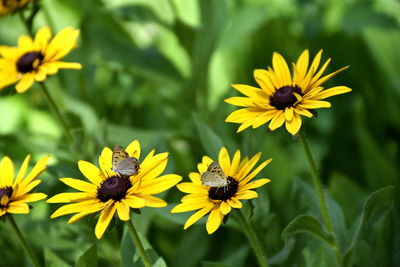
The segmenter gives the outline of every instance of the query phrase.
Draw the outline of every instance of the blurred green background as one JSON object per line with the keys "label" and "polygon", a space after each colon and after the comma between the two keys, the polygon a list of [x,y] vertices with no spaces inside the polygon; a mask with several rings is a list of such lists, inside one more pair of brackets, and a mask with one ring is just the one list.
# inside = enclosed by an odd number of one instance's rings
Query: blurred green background
{"label": "blurred green background", "polygon": [[[26,154],[32,154],[35,161],[46,154],[52,154],[49,166],[37,190],[50,196],[70,189],[58,181],[59,177],[83,178],[76,165],[80,158],[98,164],[98,156],[103,146],[126,145],[135,139],[139,139],[146,154],[155,147],[158,152],[170,151],[170,159],[166,173],[178,173],[188,180],[187,173],[196,170],[196,165],[206,153],[215,158],[221,146],[225,145],[232,155],[237,148],[249,157],[262,150],[264,160],[272,157],[273,161],[257,178],[268,177],[273,182],[257,190],[260,198],[248,202],[245,211],[254,211],[251,219],[267,249],[270,266],[335,266],[333,253],[325,243],[315,235],[304,233],[281,237],[282,231],[298,215],[305,213],[320,217],[306,160],[297,139],[281,128],[273,132],[268,131],[266,126],[236,134],[239,125],[224,123],[226,116],[236,108],[223,102],[225,98],[237,95],[230,83],[242,83],[256,85],[252,73],[254,69],[270,66],[273,51],[279,52],[290,62],[294,62],[304,49],[309,49],[312,57],[323,48],[323,59],[333,58],[327,71],[331,72],[347,65],[351,68],[333,78],[326,86],[345,85],[354,89],[351,93],[330,98],[332,109],[318,109],[318,117],[304,120],[303,127],[319,164],[337,239],[343,253],[349,252],[349,264],[355,266],[400,266],[400,221],[398,205],[393,207],[390,190],[370,205],[363,204],[371,193],[385,186],[399,184],[400,98],[400,2],[396,0],[166,0],[42,0],[40,10],[34,20],[34,30],[48,24],[56,32],[69,25],[81,29],[80,45],[65,61],[80,62],[84,67],[81,71],[65,70],[45,81],[59,106],[66,114],[73,129],[75,145],[70,147],[37,85],[19,96],[12,86],[0,92],[0,156],[9,155],[19,167]],[[184,195],[174,188],[162,196],[172,205],[162,209],[145,208],[141,214],[132,217],[142,234],[169,266],[255,266],[256,260],[246,238],[232,218],[212,236],[207,235],[203,220],[183,232],[183,224],[191,213],[169,214],[170,210]],[[89,217],[69,226],[66,216],[50,221],[49,216],[58,206],[41,202],[33,204],[34,208],[29,216],[14,216],[43,262],[48,266],[140,266],[140,262],[133,264],[133,246],[120,221],[99,242],[94,235],[95,217]],[[29,266],[18,240],[10,233],[8,224],[0,223],[0,266]],[[12,15],[0,19],[0,45],[16,45],[18,36],[26,32],[18,16]],[[398,189],[393,195],[400,197]]]}

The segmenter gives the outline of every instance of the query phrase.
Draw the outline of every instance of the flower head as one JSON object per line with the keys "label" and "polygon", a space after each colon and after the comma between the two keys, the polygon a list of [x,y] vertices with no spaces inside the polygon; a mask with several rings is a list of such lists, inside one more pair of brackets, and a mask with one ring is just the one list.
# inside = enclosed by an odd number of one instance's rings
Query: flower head
{"label": "flower head", "polygon": [[0,17],[14,12],[26,6],[29,2],[33,2],[35,0],[9,0],[5,1],[0,1]]}
{"label": "flower head", "polygon": [[201,181],[202,174],[205,173],[211,163],[214,162],[210,157],[204,156],[201,163],[198,164],[198,172],[193,172],[189,174],[190,182],[181,183],[177,185],[178,189],[183,192],[188,194],[181,199],[181,203],[174,207],[170,212],[175,213],[197,210],[185,223],[184,228],[185,230],[204,216],[209,213],[208,219],[206,225],[207,232],[211,234],[217,230],[221,224],[225,215],[229,213],[232,208],[242,209],[241,200],[257,198],[258,194],[253,190],[271,181],[265,178],[251,181],[272,159],[267,160],[261,163],[256,169],[252,171],[255,166],[261,157],[261,152],[249,159],[247,156],[241,161],[241,152],[237,150],[231,162],[227,149],[224,146],[219,153],[218,163],[227,177],[228,183],[225,187],[212,187],[203,185]]}
{"label": "flower head", "polygon": [[16,87],[17,93],[23,93],[33,85],[34,81],[43,82],[48,75],[56,74],[59,69],[81,69],[81,64],[77,63],[59,61],[64,57],[76,46],[77,39],[79,35],[79,30],[74,30],[71,26],[61,30],[50,42],[51,34],[49,27],[42,27],[36,34],[34,39],[25,35],[20,36],[18,40],[18,47],[0,46],[0,90],[9,85],[17,83]]}
{"label": "flower head", "polygon": [[[95,230],[96,237],[100,239],[103,235],[115,213],[117,213],[121,220],[126,221],[130,219],[130,209],[137,209],[145,207],[164,207],[168,204],[163,200],[151,195],[160,193],[170,188],[175,185],[181,180],[180,176],[174,174],[160,175],[165,169],[168,161],[168,153],[154,154],[155,150],[151,151],[140,164],[140,168],[137,173],[131,176],[125,176],[117,174],[112,170],[112,157],[113,153],[110,148],[105,147],[102,152],[99,158],[99,162],[100,168],[86,161],[79,161],[78,166],[83,175],[87,178],[89,182],[78,179],[70,178],[60,178],[61,181],[71,187],[82,192],[65,193],[61,193],[54,196],[47,201],[51,203],[74,203],[65,205],[56,210],[51,216],[52,219],[63,215],[77,213],[69,219],[68,223],[72,223],[89,214],[99,212],[100,214]],[[132,157],[140,160],[141,152],[140,143],[136,140],[129,144],[125,151]]]}
{"label": "flower head", "polygon": [[269,130],[274,130],[285,124],[286,129],[293,135],[297,134],[301,127],[302,123],[301,115],[308,117],[313,117],[312,110],[319,108],[329,108],[332,104],[322,100],[331,96],[346,93],[352,90],[345,86],[338,86],[323,90],[322,84],[340,72],[348,68],[347,66],[327,75],[322,76],[331,60],[329,59],[319,68],[322,51],[321,49],[309,66],[309,53],[306,49],[298,59],[297,63],[293,63],[293,74],[291,75],[289,68],[284,58],[277,51],[273,55],[273,68],[268,67],[268,70],[262,69],[256,69],[254,72],[255,79],[261,88],[251,86],[242,84],[232,84],[234,88],[246,96],[244,97],[234,97],[226,99],[225,102],[243,108],[233,112],[226,118],[226,122],[241,123],[238,133],[249,127],[256,128],[270,121],[269,126]]}
{"label": "flower head", "polygon": [[47,197],[44,193],[30,193],[35,187],[41,183],[41,180],[37,179],[40,174],[46,169],[46,164],[48,160],[49,156],[46,156],[39,161],[29,173],[29,174],[25,176],[30,160],[30,154],[25,159],[15,179],[14,178],[14,165],[10,158],[6,156],[1,159],[0,166],[0,217],[8,213],[21,214],[28,214],[30,210],[27,203],[41,200]]}

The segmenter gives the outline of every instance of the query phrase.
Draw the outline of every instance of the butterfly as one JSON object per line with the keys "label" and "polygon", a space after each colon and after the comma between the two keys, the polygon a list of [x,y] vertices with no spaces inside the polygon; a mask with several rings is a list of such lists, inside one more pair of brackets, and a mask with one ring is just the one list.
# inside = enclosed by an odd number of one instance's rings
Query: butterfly
{"label": "butterfly", "polygon": [[112,156],[112,170],[116,173],[123,176],[130,176],[138,173],[140,166],[139,160],[137,158],[133,157],[129,157],[129,155],[120,145],[116,145],[114,148]]}
{"label": "butterfly", "polygon": [[205,171],[201,176],[201,180],[202,184],[207,186],[220,188],[218,187],[224,187],[228,185],[228,181],[227,177],[218,162],[213,162],[208,166],[207,171]]}

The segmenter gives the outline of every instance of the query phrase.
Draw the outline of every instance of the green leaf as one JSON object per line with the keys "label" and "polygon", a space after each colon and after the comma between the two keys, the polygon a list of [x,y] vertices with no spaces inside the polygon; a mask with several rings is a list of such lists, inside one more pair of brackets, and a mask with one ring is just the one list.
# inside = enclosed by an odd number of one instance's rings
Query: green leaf
{"label": "green leaf", "polygon": [[71,266],[68,264],[49,249],[45,248],[44,251],[45,262],[45,266],[50,267],[66,267]]}
{"label": "green leaf", "polygon": [[333,246],[334,242],[334,238],[333,235],[325,231],[322,226],[320,222],[314,217],[306,214],[302,214],[297,217],[291,222],[289,224],[283,231],[281,235],[282,239],[286,242],[288,242],[288,239],[298,233],[309,233],[319,238],[325,242],[329,245]]}
{"label": "green leaf", "polygon": [[288,239],[288,240],[280,251],[274,255],[271,256],[267,261],[270,265],[277,264],[283,264],[285,260],[286,261],[289,256],[295,245],[295,239],[292,238]]}
{"label": "green leaf", "polygon": [[348,247],[344,256],[344,262],[350,262],[352,254],[354,248],[360,241],[365,233],[368,222],[375,213],[382,211],[388,206],[392,203],[394,192],[394,186],[387,186],[376,191],[371,194],[366,200],[363,207],[362,213],[360,217],[357,222],[357,225],[350,241]]}
{"label": "green leaf", "polygon": [[197,128],[201,143],[202,143],[203,147],[209,156],[216,159],[218,155],[220,149],[223,145],[223,141],[222,140],[208,125],[204,123],[196,113],[193,113],[193,118]]}
{"label": "green leaf", "polygon": [[76,265],[78,267],[96,267],[97,265],[97,249],[96,245],[92,245],[79,257],[77,262]]}

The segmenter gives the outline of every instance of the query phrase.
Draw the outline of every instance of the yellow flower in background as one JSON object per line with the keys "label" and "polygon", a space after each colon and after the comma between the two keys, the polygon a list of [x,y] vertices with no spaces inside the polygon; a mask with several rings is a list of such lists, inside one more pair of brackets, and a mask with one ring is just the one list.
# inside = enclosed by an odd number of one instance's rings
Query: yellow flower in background
{"label": "yellow flower in background", "polygon": [[24,7],[30,2],[32,2],[35,0],[2,0],[4,1],[0,1],[0,17],[14,12]]}
{"label": "yellow flower in background", "polygon": [[249,85],[239,84],[231,85],[245,96],[243,97],[232,97],[225,100],[227,103],[244,108],[232,112],[226,119],[226,122],[240,123],[241,125],[237,132],[240,132],[251,126],[256,128],[270,121],[269,126],[269,130],[274,130],[285,124],[286,130],[293,135],[297,134],[301,127],[302,123],[301,115],[308,117],[313,117],[312,110],[319,108],[327,108],[332,107],[330,103],[322,100],[335,95],[346,93],[352,90],[345,86],[338,86],[327,89],[321,87],[325,82],[340,72],[348,68],[347,66],[327,75],[322,76],[331,60],[330,58],[319,68],[322,53],[321,49],[309,66],[309,53],[306,49],[298,59],[297,63],[293,63],[293,73],[292,75],[284,58],[278,53],[274,51],[272,63],[273,63],[273,68],[268,67],[268,70],[262,69],[256,69],[254,72],[255,79],[261,88],[254,87]]}
{"label": "yellow flower in background", "polygon": [[15,179],[14,178],[14,165],[10,158],[6,156],[1,159],[0,166],[0,217],[8,213],[19,214],[28,214],[30,210],[27,203],[41,200],[47,197],[44,193],[29,193],[42,182],[37,177],[46,169],[46,166],[49,156],[46,156],[39,161],[29,173],[25,176],[30,160],[30,154],[25,159]]}
{"label": "yellow flower in background", "polygon": [[242,206],[241,200],[257,198],[259,194],[252,190],[260,187],[270,182],[270,179],[259,179],[252,182],[253,178],[273,159],[269,159],[261,163],[257,168],[253,170],[260,158],[262,153],[258,153],[250,159],[247,156],[241,160],[241,152],[237,150],[231,162],[231,160],[227,150],[224,146],[219,152],[218,163],[227,177],[229,183],[224,187],[213,187],[202,185],[201,176],[213,161],[210,157],[204,156],[201,163],[198,164],[198,172],[193,172],[189,174],[190,182],[181,183],[177,185],[178,189],[183,192],[188,194],[181,199],[181,203],[174,207],[170,212],[177,213],[198,210],[185,222],[184,229],[188,228],[201,218],[209,213],[206,228],[208,234],[214,233],[220,226],[223,220],[224,216],[230,212],[232,208],[240,209]]}
{"label": "yellow flower in background", "polygon": [[[155,150],[151,151],[140,164],[139,171],[131,176],[122,176],[115,173],[112,169],[112,161],[113,151],[109,148],[105,146],[99,158],[99,162],[100,168],[86,161],[79,161],[78,166],[83,175],[90,181],[88,182],[72,178],[60,178],[61,181],[71,187],[82,192],[64,193],[57,194],[46,202],[53,203],[74,203],[65,205],[56,210],[51,216],[52,219],[64,215],[76,213],[69,219],[68,223],[72,223],[89,214],[99,212],[100,214],[95,230],[96,237],[100,239],[103,235],[115,213],[117,213],[119,218],[123,221],[130,221],[130,209],[137,209],[145,207],[164,207],[168,204],[163,200],[151,195],[160,193],[176,185],[181,179],[180,175],[170,174],[160,176],[167,166],[168,158],[168,153],[154,154]],[[132,157],[140,159],[141,152],[140,143],[136,140],[129,144],[125,151]]]}
{"label": "yellow flower in background", "polygon": [[81,64],[77,63],[59,61],[64,57],[74,48],[75,48],[80,31],[69,27],[62,30],[51,40],[51,33],[50,28],[46,26],[40,29],[36,34],[34,39],[26,35],[20,36],[18,40],[18,47],[0,46],[0,90],[9,85],[17,83],[16,87],[17,93],[22,93],[29,89],[35,81],[42,82],[46,79],[48,75],[52,75],[57,73],[59,69],[81,69]]}

